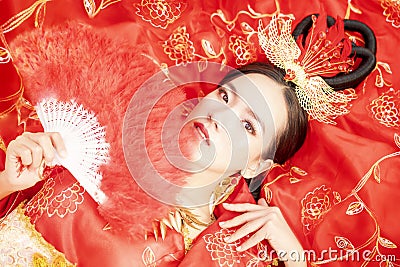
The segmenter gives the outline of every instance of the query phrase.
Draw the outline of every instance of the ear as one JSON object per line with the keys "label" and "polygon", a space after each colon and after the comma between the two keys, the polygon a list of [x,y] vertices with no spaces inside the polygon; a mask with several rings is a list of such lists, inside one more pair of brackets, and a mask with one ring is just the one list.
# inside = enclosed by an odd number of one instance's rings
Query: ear
{"label": "ear", "polygon": [[242,170],[241,169],[241,174],[243,177],[248,179],[251,178],[255,177],[261,173],[266,171],[270,169],[273,164],[274,163],[272,159],[265,159],[267,160],[262,160],[254,164],[246,166],[246,168]]}

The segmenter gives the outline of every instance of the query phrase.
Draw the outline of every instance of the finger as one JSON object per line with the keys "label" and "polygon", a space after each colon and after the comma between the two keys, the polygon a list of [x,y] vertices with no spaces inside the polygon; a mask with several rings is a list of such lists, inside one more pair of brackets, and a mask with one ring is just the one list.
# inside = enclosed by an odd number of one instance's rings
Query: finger
{"label": "finger", "polygon": [[265,225],[256,232],[247,240],[244,242],[238,247],[237,246],[237,251],[244,251],[252,247],[257,245],[258,243],[263,241],[264,240],[268,230],[266,225],[265,227]]}
{"label": "finger", "polygon": [[53,133],[48,133],[51,137],[53,146],[54,146],[58,154],[63,158],[65,158],[67,155],[67,151],[63,140],[60,134],[61,133],[55,132],[51,132]]}
{"label": "finger", "polygon": [[48,134],[44,133],[42,134],[30,134],[26,136],[38,144],[39,144],[43,151],[43,156],[47,165],[50,165],[54,158],[55,154],[54,149],[55,149],[52,143],[52,139],[51,138]]}
{"label": "finger", "polygon": [[258,201],[258,205],[270,207],[269,206],[267,202],[264,198],[260,198]]}
{"label": "finger", "polygon": [[227,210],[238,212],[258,211],[266,208],[261,206],[260,205],[247,203],[241,203],[235,204],[223,203],[223,207]]}
{"label": "finger", "polygon": [[32,153],[30,149],[22,144],[14,144],[12,147],[12,149],[8,148],[11,150],[10,159],[13,162],[18,163],[20,159],[23,166],[28,166],[32,164]]}
{"label": "finger", "polygon": [[[30,149],[31,151],[32,162],[28,165],[30,170],[34,170],[38,168],[42,162],[43,158],[43,149],[41,145],[35,139],[31,138],[35,136],[33,133],[26,132],[16,138],[17,143],[22,145]],[[25,164],[23,163],[23,165],[27,165]]]}
{"label": "finger", "polygon": [[251,233],[256,231],[261,228],[264,224],[265,223],[265,219],[264,218],[260,218],[253,221],[247,223],[237,230],[229,237],[224,240],[225,242],[230,243],[237,241],[237,240],[246,236]]}
{"label": "finger", "polygon": [[219,224],[221,228],[230,228],[241,225],[246,223],[257,219],[266,215],[266,211],[264,210],[259,210],[261,211],[257,211],[247,212],[245,213],[235,217],[229,220],[225,221],[221,221]]}

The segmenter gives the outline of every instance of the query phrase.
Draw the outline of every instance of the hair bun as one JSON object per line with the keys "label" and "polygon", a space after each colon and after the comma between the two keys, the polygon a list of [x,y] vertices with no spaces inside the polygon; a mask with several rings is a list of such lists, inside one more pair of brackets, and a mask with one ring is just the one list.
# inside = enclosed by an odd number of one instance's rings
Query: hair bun
{"label": "hair bun", "polygon": [[[364,47],[359,46],[352,42],[352,49],[351,56],[354,56],[354,60],[360,58],[361,62],[356,69],[349,73],[340,73],[333,77],[322,77],[328,85],[329,84],[336,91],[348,88],[354,88],[364,80],[373,70],[376,64],[376,39],[372,30],[365,24],[359,21],[344,19],[344,28],[348,31],[360,33],[365,43]],[[312,15],[319,16],[319,14],[312,14],[303,19],[295,28],[292,34],[296,41],[300,35],[307,36],[313,24]],[[333,17],[327,15],[327,24],[329,28],[337,22]],[[307,39],[303,38],[303,42]]]}

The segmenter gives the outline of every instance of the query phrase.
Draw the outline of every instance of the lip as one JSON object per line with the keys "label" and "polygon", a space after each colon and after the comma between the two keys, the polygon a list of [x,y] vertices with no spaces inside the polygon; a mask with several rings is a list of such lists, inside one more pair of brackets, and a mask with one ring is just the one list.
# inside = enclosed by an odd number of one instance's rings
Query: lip
{"label": "lip", "polygon": [[205,124],[203,124],[199,122],[194,122],[194,126],[200,137],[207,142],[207,145],[210,145],[209,135],[208,131],[204,125]]}

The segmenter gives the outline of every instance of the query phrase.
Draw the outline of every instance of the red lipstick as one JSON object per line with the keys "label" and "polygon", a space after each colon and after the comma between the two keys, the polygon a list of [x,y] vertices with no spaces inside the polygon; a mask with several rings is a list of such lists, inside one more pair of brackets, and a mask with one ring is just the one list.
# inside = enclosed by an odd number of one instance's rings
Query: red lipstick
{"label": "red lipstick", "polygon": [[206,141],[209,146],[210,144],[209,139],[209,135],[208,131],[205,127],[204,124],[203,124],[199,122],[194,122],[194,126],[198,132],[199,134],[202,138],[202,139]]}

